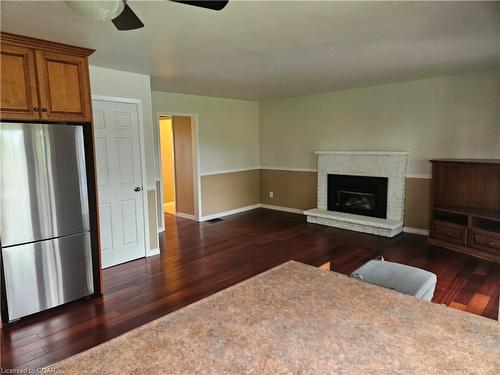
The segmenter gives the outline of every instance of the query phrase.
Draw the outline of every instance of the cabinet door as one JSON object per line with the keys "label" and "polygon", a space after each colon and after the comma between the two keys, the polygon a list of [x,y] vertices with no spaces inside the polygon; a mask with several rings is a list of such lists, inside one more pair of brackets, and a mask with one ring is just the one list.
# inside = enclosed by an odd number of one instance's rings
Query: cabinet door
{"label": "cabinet door", "polygon": [[87,59],[82,57],[43,51],[36,51],[36,59],[40,100],[41,118],[49,120],[75,122],[91,122],[91,111],[89,82],[87,66]]}
{"label": "cabinet door", "polygon": [[36,83],[34,52],[32,49],[5,44],[1,44],[1,49],[0,66],[1,64],[0,117],[1,120],[40,120],[40,114],[38,111],[38,103]]}

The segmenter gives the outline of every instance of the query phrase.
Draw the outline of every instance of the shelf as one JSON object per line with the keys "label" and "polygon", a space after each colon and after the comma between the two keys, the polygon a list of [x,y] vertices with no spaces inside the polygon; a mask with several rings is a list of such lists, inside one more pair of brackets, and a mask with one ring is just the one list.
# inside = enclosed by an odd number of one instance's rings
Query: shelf
{"label": "shelf", "polygon": [[434,210],[470,216],[498,221],[500,221],[500,210],[492,209],[488,209],[471,207],[448,205],[435,205]]}
{"label": "shelf", "polygon": [[436,246],[445,248],[460,252],[468,255],[472,255],[479,258],[494,262],[500,263],[500,259],[498,255],[488,252],[468,247],[468,246],[459,245],[435,238],[429,237],[426,242]]}
{"label": "shelf", "polygon": [[452,212],[437,210],[436,209],[433,215],[433,219],[436,220],[443,222],[446,222],[458,225],[467,226],[468,222],[468,216],[463,214],[459,214]]}
{"label": "shelf", "polygon": [[467,164],[473,164],[494,165],[499,165],[500,163],[500,159],[449,159],[443,158],[445,159],[433,159],[429,161],[432,163],[436,163]]}
{"label": "shelf", "polygon": [[494,221],[488,219],[478,218],[473,218],[472,223],[472,227],[475,228],[490,232],[494,232],[500,234],[500,222]]}
{"label": "shelf", "polygon": [[474,256],[500,263],[500,206],[499,202],[500,182],[500,159],[436,159],[432,161],[431,223],[429,242],[445,248],[462,252]]}

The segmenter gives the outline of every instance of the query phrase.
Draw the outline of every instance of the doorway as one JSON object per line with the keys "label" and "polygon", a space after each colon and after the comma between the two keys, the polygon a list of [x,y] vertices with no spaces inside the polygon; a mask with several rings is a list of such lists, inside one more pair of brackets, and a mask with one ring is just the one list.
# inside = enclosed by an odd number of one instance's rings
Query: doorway
{"label": "doorway", "polygon": [[196,198],[198,193],[196,176],[197,172],[196,132],[192,116],[171,114],[172,115],[163,114],[158,116],[159,132],[159,139],[161,182],[161,205],[164,215],[174,215],[193,220],[197,219],[198,203]]}
{"label": "doorway", "polygon": [[163,198],[162,203],[165,214],[170,214],[175,215],[176,211],[175,202],[175,165],[174,160],[175,154],[174,150],[173,133],[172,116],[160,116],[160,140],[161,162],[163,189]]}

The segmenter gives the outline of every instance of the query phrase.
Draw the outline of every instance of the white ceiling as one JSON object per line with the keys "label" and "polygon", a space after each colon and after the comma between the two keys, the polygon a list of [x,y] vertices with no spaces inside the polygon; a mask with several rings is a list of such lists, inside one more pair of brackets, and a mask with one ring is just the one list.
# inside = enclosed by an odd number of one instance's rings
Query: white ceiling
{"label": "white ceiling", "polygon": [[112,24],[84,20],[74,13],[62,1],[1,1],[1,30],[97,49],[90,62],[94,65],[152,75],[153,90],[247,99],[265,99],[300,95],[448,73],[477,70],[500,66],[500,2],[333,2],[231,1],[223,11],[216,12],[166,1],[132,1],[128,2],[147,27],[137,31],[118,32]]}

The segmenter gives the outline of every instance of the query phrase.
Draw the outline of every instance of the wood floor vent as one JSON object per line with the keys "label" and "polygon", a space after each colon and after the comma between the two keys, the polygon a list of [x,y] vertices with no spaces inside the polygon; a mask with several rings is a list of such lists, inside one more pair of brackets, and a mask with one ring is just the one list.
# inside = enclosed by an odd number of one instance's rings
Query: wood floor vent
{"label": "wood floor vent", "polygon": [[205,222],[210,223],[216,223],[224,220],[221,218],[215,218],[213,219],[208,220]]}

